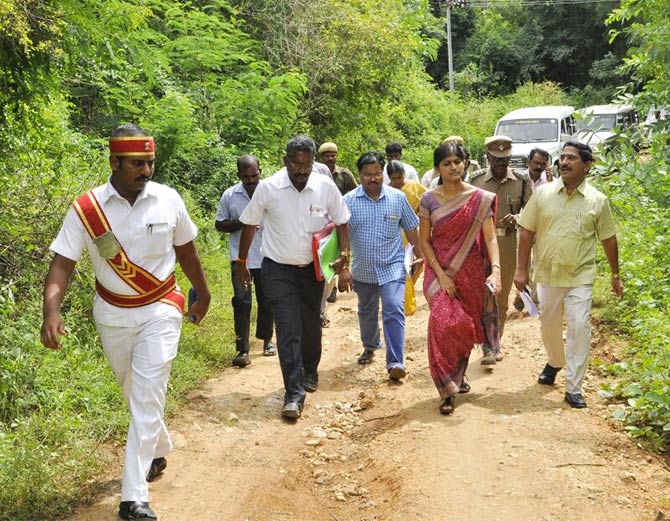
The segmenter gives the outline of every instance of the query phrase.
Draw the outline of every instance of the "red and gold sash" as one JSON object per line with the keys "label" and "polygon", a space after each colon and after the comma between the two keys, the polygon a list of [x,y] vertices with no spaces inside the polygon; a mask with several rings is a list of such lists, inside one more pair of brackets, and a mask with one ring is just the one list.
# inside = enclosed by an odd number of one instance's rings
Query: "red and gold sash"
{"label": "red and gold sash", "polygon": [[[173,272],[166,280],[161,281],[152,274],[130,260],[120,244],[120,251],[113,259],[106,259],[107,263],[121,279],[138,293],[137,295],[124,295],[113,292],[107,289],[96,279],[96,289],[98,293],[105,301],[118,307],[131,308],[144,306],[158,301],[175,306],[183,313],[185,305],[185,297],[183,293],[176,289],[176,280]],[[76,199],[73,206],[91,238],[95,239],[107,233],[112,231],[109,223],[100,205],[91,190]]]}

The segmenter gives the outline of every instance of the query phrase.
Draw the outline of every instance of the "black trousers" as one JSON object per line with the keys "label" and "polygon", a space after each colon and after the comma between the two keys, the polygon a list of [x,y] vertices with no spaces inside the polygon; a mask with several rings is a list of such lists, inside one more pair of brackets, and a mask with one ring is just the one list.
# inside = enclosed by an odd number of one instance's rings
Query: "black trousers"
{"label": "black trousers", "polygon": [[265,293],[269,301],[275,321],[279,361],[282,372],[285,390],[284,403],[291,402],[304,403],[305,393],[302,382],[303,371],[307,373],[316,373],[320,361],[322,349],[322,333],[320,317],[320,304],[325,282],[316,280],[313,264],[301,267],[277,263],[266,257],[262,262],[261,276]]}
{"label": "black trousers", "polygon": [[[237,262],[231,262],[231,275],[233,291],[232,304],[234,312],[234,323],[236,338],[236,348],[239,353],[249,353],[249,339],[250,321],[252,306],[252,295],[250,287],[246,287],[238,282],[236,275]],[[259,268],[250,270],[255,292],[257,305],[256,338],[264,340],[271,340],[273,333],[273,317],[269,303],[264,291]]]}

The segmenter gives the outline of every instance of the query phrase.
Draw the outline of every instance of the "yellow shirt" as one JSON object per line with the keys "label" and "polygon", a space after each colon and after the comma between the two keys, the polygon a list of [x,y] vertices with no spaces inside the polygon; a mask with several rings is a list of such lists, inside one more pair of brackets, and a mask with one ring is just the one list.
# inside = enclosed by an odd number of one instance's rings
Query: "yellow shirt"
{"label": "yellow shirt", "polygon": [[419,183],[412,181],[406,181],[401,189],[406,196],[410,205],[418,216],[418,210],[421,198],[423,194],[427,190],[424,186]]}
{"label": "yellow shirt", "polygon": [[595,261],[598,242],[609,238],[615,235],[615,229],[609,203],[607,197],[592,186],[585,179],[569,197],[560,177],[556,182],[546,184],[539,187],[530,199],[521,215],[519,222],[520,226],[535,233],[534,253],[536,282],[556,287],[573,287],[594,283],[596,271]]}

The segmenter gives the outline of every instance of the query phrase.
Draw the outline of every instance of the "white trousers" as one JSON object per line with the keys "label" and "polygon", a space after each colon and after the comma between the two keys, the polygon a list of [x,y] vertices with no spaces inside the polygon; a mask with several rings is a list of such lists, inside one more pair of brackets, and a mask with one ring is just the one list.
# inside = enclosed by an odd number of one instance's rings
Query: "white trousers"
{"label": "white trousers", "polygon": [[[592,303],[593,285],[585,285],[569,288],[554,287],[543,284],[537,284],[537,289],[540,306],[541,335],[548,358],[548,362],[552,367],[559,368],[566,367],[566,391],[570,393],[581,393],[584,377],[587,369],[591,337],[590,314]],[[564,350],[563,344],[562,329],[564,312],[567,320],[566,346]]]}
{"label": "white trousers", "polygon": [[127,438],[122,485],[121,501],[148,501],[148,487],[146,477],[153,459],[167,455],[173,447],[164,420],[164,405],[172,362],[177,353],[182,318],[177,309],[164,304],[166,310],[143,323],[130,327],[113,326],[96,323],[104,351],[109,361],[118,384],[121,388],[130,411],[130,422]]}

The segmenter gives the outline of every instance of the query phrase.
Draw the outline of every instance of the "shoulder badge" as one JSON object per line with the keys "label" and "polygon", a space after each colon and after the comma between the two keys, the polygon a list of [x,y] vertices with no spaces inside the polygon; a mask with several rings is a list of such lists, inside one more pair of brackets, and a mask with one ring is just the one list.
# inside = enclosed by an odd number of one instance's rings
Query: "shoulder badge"
{"label": "shoulder badge", "polygon": [[517,177],[523,180],[528,180],[529,178],[527,172],[527,171],[515,169],[512,169],[512,173]]}

